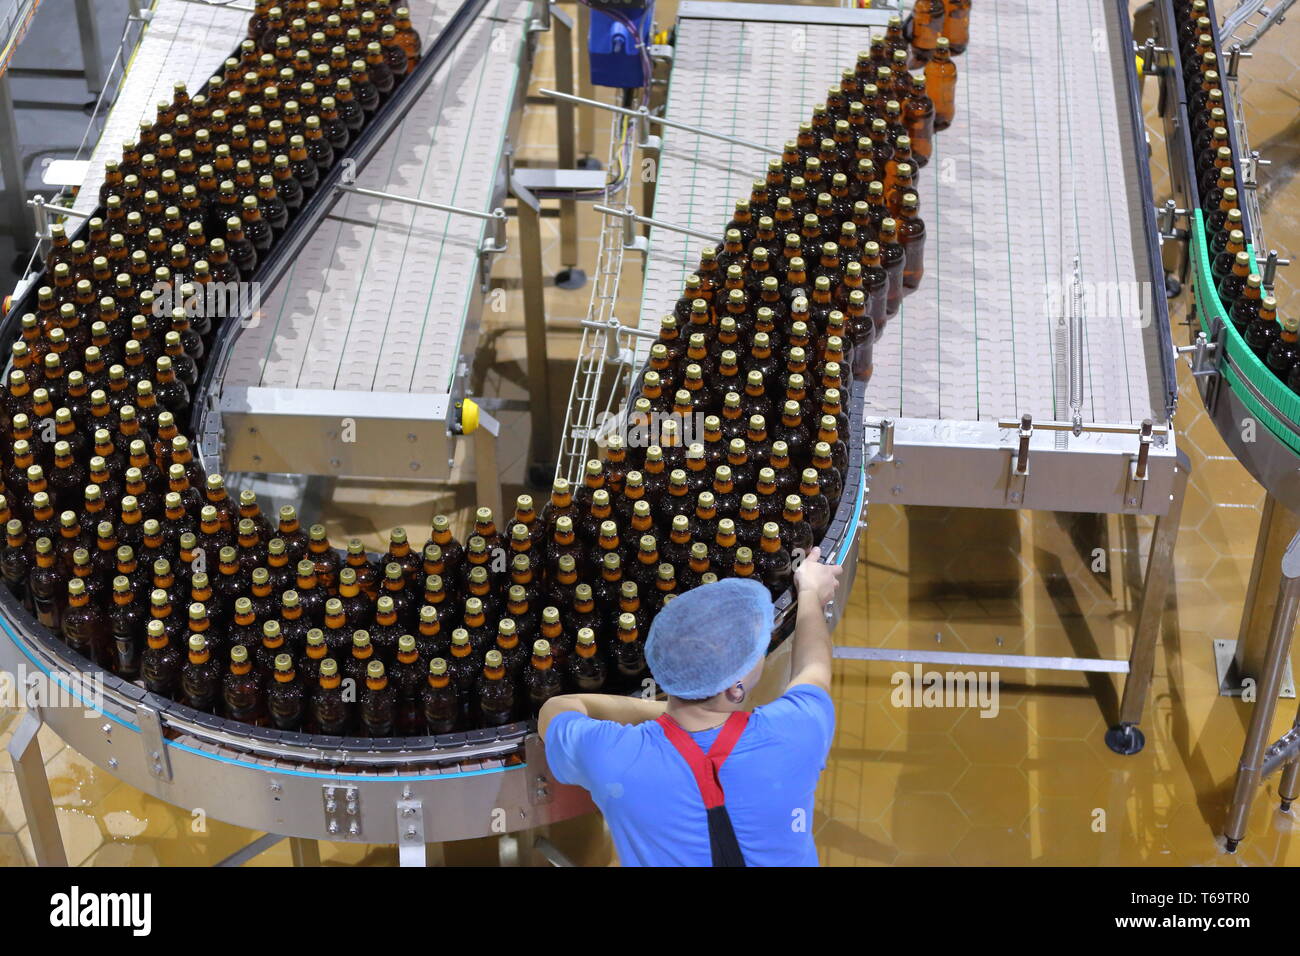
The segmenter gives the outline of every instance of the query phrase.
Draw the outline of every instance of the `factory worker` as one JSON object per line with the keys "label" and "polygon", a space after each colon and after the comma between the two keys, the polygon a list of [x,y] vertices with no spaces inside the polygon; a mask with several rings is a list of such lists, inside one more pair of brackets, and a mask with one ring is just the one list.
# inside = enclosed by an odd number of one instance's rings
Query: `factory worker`
{"label": "factory worker", "polygon": [[745,866],[818,865],[812,830],[814,792],[832,741],[835,717],[830,694],[832,647],[823,609],[834,593],[841,568],[820,562],[820,549],[814,549],[795,574],[798,604],[792,648],[792,679],[781,698],[755,708],[751,697],[761,674],[773,624],[773,608],[767,589],[752,580],[730,578],[691,590],[674,599],[653,619],[645,654],[655,681],[667,697],[667,703],[617,695],[575,694],[552,697],[542,709],[538,725],[555,779],[587,788],[606,819],[622,865]]}

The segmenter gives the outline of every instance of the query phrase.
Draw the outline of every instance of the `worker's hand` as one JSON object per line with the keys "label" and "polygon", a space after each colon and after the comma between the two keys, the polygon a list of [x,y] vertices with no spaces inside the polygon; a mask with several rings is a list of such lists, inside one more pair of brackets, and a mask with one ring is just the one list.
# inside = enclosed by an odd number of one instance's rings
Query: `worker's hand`
{"label": "worker's hand", "polygon": [[795,573],[795,583],[799,598],[813,601],[819,606],[825,605],[834,595],[837,589],[842,566],[821,563],[821,549],[815,546],[801,563]]}

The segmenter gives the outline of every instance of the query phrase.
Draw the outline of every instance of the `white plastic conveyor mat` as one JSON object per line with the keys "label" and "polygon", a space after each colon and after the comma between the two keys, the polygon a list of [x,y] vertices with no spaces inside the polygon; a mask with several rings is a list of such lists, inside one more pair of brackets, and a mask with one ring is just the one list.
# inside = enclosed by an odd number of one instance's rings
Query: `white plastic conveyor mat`
{"label": "white plastic conveyor mat", "polygon": [[[260,321],[242,333],[233,349],[222,387],[446,394],[452,381],[472,300],[478,299],[478,253],[488,224],[483,220],[350,193],[339,201],[286,276],[270,290],[264,290]],[[528,4],[515,0],[491,3],[468,31],[406,118],[366,166],[357,170],[356,186],[487,212],[492,208],[518,74]],[[435,36],[459,5],[455,0],[416,0],[409,4],[415,24],[425,38]]]}
{"label": "white plastic conveyor mat", "polygon": [[210,76],[220,72],[221,64],[247,35],[249,11],[187,0],[154,0],[149,21],[136,48],[130,58],[124,80],[90,160],[89,168],[73,208],[89,214],[98,204],[98,193],[103,180],[104,162],[120,158],[122,143],[136,138],[141,119],[154,120],[158,101],[172,101],[175,83],[184,82],[192,95],[199,92]]}
{"label": "white plastic conveyor mat", "polygon": [[[1146,145],[1134,143],[1129,116],[1116,5],[1102,0],[1045,5],[1034,0],[1001,0],[974,10],[969,48],[955,60],[959,69],[956,121],[935,137],[935,155],[918,177],[922,212],[928,228],[925,277],[876,344],[867,413],[906,419],[988,422],[1029,413],[1039,420],[1070,418],[1063,332],[1049,306],[1069,284],[1073,259],[1080,256],[1085,313],[1082,359],[1082,420],[1125,424],[1164,417],[1158,344],[1148,297],[1152,294],[1135,169],[1146,161]],[[667,112],[670,118],[779,148],[870,40],[866,27],[685,18],[679,21]],[[671,129],[665,130],[654,217],[718,234],[768,158],[756,151]],[[682,276],[697,264],[701,240],[652,229],[640,324],[652,330],[680,293]]]}

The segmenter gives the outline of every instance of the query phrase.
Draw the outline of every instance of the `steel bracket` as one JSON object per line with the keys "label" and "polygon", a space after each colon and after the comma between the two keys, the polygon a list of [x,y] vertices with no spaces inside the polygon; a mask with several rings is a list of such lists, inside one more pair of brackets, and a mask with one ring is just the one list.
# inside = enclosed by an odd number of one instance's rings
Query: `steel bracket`
{"label": "steel bracket", "polygon": [[493,227],[491,235],[485,236],[478,253],[479,261],[480,289],[485,296],[489,291],[493,264],[496,256],[504,253],[508,250],[507,231],[507,215],[503,208],[499,207],[493,210],[492,218]]}
{"label": "steel bracket", "polygon": [[550,775],[544,754],[544,748],[541,737],[536,734],[530,734],[525,740],[525,751],[526,771],[528,775],[527,794],[530,807],[538,807],[550,804],[554,798],[554,782]]}
{"label": "steel bracket", "polygon": [[1163,205],[1155,208],[1159,237],[1163,240],[1187,241],[1189,237],[1189,230],[1176,225],[1179,219],[1187,220],[1189,210],[1178,207],[1173,199],[1168,199]]}
{"label": "steel bracket", "polygon": [[[881,463],[893,462],[895,455],[895,423],[893,419],[872,417],[864,419],[864,451],[869,469]],[[875,429],[878,434],[878,441],[874,443],[867,442],[865,436],[865,429]]]}
{"label": "steel bracket", "polygon": [[362,827],[359,789],[352,785],[326,784],[322,789],[322,799],[327,829],[333,838],[359,840],[362,835]]}
{"label": "steel bracket", "polygon": [[149,704],[142,702],[137,706],[136,713],[141,733],[141,740],[151,776],[166,782],[172,782],[172,774],[166,741],[164,737],[160,711]]}
{"label": "steel bracket", "polygon": [[1139,509],[1143,506],[1144,493],[1149,480],[1149,453],[1154,440],[1151,419],[1146,419],[1142,424],[1143,428],[1139,436],[1139,448],[1137,454],[1131,458],[1128,463],[1124,496],[1124,506],[1129,509]]}
{"label": "steel bracket", "polygon": [[1009,456],[1009,468],[1005,499],[1008,504],[1018,507],[1023,506],[1027,487],[1027,480],[1030,473],[1029,448],[1033,432],[1032,416],[1027,414],[1022,416],[1018,436],[1018,446]]}
{"label": "steel bracket", "polygon": [[399,866],[426,866],[426,857],[424,815],[423,805],[421,799],[409,797],[409,788],[406,797],[396,802],[396,817],[398,836]]}

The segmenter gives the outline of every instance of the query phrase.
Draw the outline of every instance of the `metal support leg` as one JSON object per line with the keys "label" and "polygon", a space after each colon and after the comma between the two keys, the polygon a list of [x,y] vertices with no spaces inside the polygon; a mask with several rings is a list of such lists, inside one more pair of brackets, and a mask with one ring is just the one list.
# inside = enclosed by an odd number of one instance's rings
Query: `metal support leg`
{"label": "metal support leg", "polygon": [[521,857],[521,845],[519,836],[511,833],[500,834],[497,839],[498,865],[502,867],[520,867],[524,862]]}
{"label": "metal support leg", "polygon": [[[565,14],[553,5],[551,15],[557,85],[562,92],[574,93],[573,23]],[[555,102],[557,130],[558,169],[574,169],[576,164],[576,143],[577,129],[575,108],[572,102],[557,98]],[[574,199],[560,199],[561,265],[567,270],[578,266],[577,203]]]}
{"label": "metal support leg", "polygon": [[[588,40],[590,33],[591,13],[587,4],[579,2],[577,23],[578,45],[577,81],[578,95],[587,99],[594,99],[595,90],[590,78]],[[596,119],[594,108],[589,106],[581,106],[578,115],[578,148],[581,155],[579,162],[580,168],[599,168],[599,161],[595,159]]]}
{"label": "metal support leg", "polygon": [[9,233],[18,242],[20,250],[27,247],[26,235],[29,220],[26,205],[26,190],[22,164],[21,147],[14,114],[14,107],[7,75],[0,73],[0,177],[3,181],[3,191],[0,195],[4,214],[0,224],[0,230]]}
{"label": "metal support leg", "polygon": [[28,709],[7,746],[13,766],[16,782],[31,838],[37,865],[66,867],[68,863],[37,735],[42,723],[38,710]]}
{"label": "metal support leg", "polygon": [[[1300,779],[1300,755],[1295,755],[1284,766],[1279,785],[1280,809],[1284,812],[1289,811],[1292,803],[1297,798],[1298,783]],[[1292,728],[1300,728],[1300,713],[1298,713]]]}
{"label": "metal support leg", "polygon": [[1288,546],[1281,562],[1281,585],[1272,620],[1261,676],[1245,743],[1240,760],[1232,802],[1225,828],[1226,849],[1233,853],[1244,836],[1246,822],[1255,793],[1262,779],[1264,753],[1277,704],[1277,696],[1283,673],[1283,663],[1289,655],[1292,635],[1300,605],[1300,533],[1296,533]]}
{"label": "metal support leg", "polygon": [[478,505],[490,507],[494,515],[504,516],[501,486],[501,477],[497,457],[499,426],[498,420],[480,409],[479,416],[479,423],[473,434],[476,463],[476,488]]}
{"label": "metal support leg", "polygon": [[293,867],[317,867],[321,866],[321,860],[318,841],[314,840],[301,838],[290,838],[290,849]]}
{"label": "metal support leg", "polygon": [[1129,672],[1124,684],[1119,723],[1106,732],[1106,743],[1115,752],[1127,755],[1138,753],[1145,744],[1144,736],[1138,727],[1149,691],[1168,593],[1173,574],[1173,552],[1177,538],[1184,494],[1190,470],[1190,463],[1186,455],[1180,452],[1176,463],[1172,498],[1167,514],[1157,517],[1152,539],[1141,603],[1129,661]]}
{"label": "metal support leg", "polygon": [[[1236,641],[1215,640],[1216,667],[1220,681],[1220,695],[1239,696],[1247,679],[1258,684],[1263,670],[1269,630],[1281,585],[1280,574],[1283,552],[1300,527],[1300,517],[1290,511],[1271,494],[1267,494],[1262,509],[1255,553]],[[1295,697],[1295,689],[1288,660],[1279,690],[1282,696]]]}
{"label": "metal support leg", "polygon": [[97,96],[104,88],[104,74],[100,51],[98,29],[92,3],[88,0],[75,0],[75,9],[85,76],[88,89],[92,96]]}
{"label": "metal support leg", "polygon": [[555,457],[552,432],[545,302],[545,292],[540,225],[540,204],[531,192],[515,184],[513,191],[518,199],[517,210],[524,303],[529,394],[532,422],[528,466],[528,480],[530,484],[545,486],[549,483]]}
{"label": "metal support leg", "polygon": [[[540,859],[539,865],[548,865],[556,867],[572,867],[577,866],[568,856],[551,842],[548,834],[536,836],[533,846],[534,852]],[[549,828],[539,828],[539,830],[549,831]]]}

